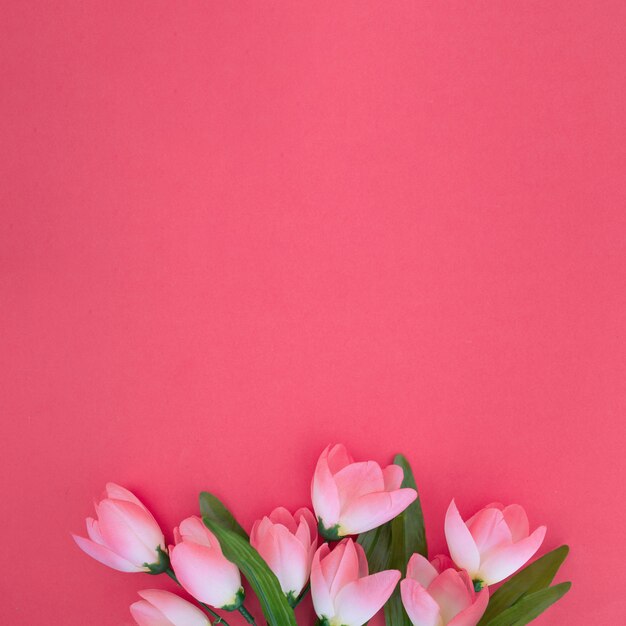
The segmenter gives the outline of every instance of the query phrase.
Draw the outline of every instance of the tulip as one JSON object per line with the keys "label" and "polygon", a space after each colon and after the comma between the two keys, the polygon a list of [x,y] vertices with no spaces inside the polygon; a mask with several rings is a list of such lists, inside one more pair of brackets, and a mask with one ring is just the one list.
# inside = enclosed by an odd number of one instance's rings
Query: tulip
{"label": "tulip", "polygon": [[314,555],[311,571],[311,592],[314,608],[323,626],[362,626],[379,611],[391,595],[401,576],[398,570],[388,570],[368,575],[368,565],[363,548],[351,539],[344,539],[331,552],[328,544],[323,544]]}
{"label": "tulip", "polygon": [[486,588],[477,593],[466,571],[459,572],[452,568],[438,569],[446,562],[442,559],[437,559],[430,563],[421,554],[414,554],[409,561],[407,569],[407,577],[401,583],[401,595],[403,604],[413,626],[476,626],[487,608],[489,594]]}
{"label": "tulip", "polygon": [[138,592],[143,599],[131,605],[130,611],[138,626],[212,626],[206,615],[198,608],[182,598],[167,591],[152,589]]}
{"label": "tulip", "polygon": [[320,533],[327,539],[335,540],[348,535],[358,534],[377,527],[392,519],[409,506],[417,498],[417,491],[409,488],[400,488],[403,478],[403,471],[400,466],[392,464],[383,469],[375,462],[354,462],[343,445],[328,446],[318,460],[311,487],[313,505],[319,524]]}
{"label": "tulip", "polygon": [[314,517],[310,510],[301,507],[293,516],[284,508],[278,507],[268,516],[255,522],[250,535],[250,543],[259,553],[279,580],[280,586],[293,607],[309,578],[311,564],[317,545],[317,525]]}
{"label": "tulip", "polygon": [[539,527],[529,535],[529,522],[524,509],[518,505],[512,505],[505,507],[501,504],[493,504],[484,508],[466,522],[463,521],[453,499],[448,509],[445,521],[445,533],[451,558],[459,568],[466,570],[472,579],[477,590],[486,585],[491,585],[503,580],[520,568],[536,553],[544,539],[546,531],[546,526]]}
{"label": "tulip", "polygon": [[152,514],[131,492],[113,483],[107,483],[106,494],[95,506],[98,519],[86,518],[88,538],[72,535],[79,548],[98,561],[114,569],[125,572],[137,572],[162,573],[169,566],[163,534]]}
{"label": "tulip", "polygon": [[211,606],[228,610],[238,609],[243,603],[244,596],[239,569],[223,555],[219,542],[215,536],[203,523],[199,517],[193,515],[180,523],[179,527],[174,529],[175,546],[170,546],[170,556],[173,569],[179,582],[184,589],[198,600]]}

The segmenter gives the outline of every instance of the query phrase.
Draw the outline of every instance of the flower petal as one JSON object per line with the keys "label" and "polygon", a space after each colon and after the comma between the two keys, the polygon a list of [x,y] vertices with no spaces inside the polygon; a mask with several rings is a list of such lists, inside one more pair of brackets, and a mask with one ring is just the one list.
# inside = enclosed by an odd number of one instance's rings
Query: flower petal
{"label": "flower petal", "polygon": [[76,535],[72,535],[74,540],[80,549],[93,558],[103,564],[116,570],[124,572],[141,572],[146,570],[134,564],[115,553],[107,547],[94,542],[90,540]]}
{"label": "flower petal", "polygon": [[441,615],[445,624],[449,622],[459,613],[471,605],[473,599],[464,581],[457,571],[452,569],[448,569],[436,577],[432,583],[426,590],[439,605]]}
{"label": "flower petal", "polygon": [[401,577],[401,573],[396,570],[386,570],[357,580],[342,588],[335,600],[335,605],[337,621],[344,626],[362,626],[378,612],[389,598]]}
{"label": "flower petal", "polygon": [[485,560],[495,551],[511,544],[512,540],[511,533],[503,515],[502,511],[496,508],[485,508],[476,515],[472,517],[471,522],[466,524],[470,531],[480,555],[481,561]]}
{"label": "flower petal", "polygon": [[128,560],[138,565],[154,563],[159,559],[156,550],[160,545],[164,549],[164,538],[159,528],[150,514],[143,509],[130,502],[118,500],[102,500],[98,506],[99,530],[104,541],[111,549]]}
{"label": "flower petal", "polygon": [[347,451],[346,447],[342,444],[335,444],[337,445],[327,447],[326,452],[328,460],[328,466],[333,475],[335,474],[346,466],[354,462],[353,458]]}
{"label": "flower petal", "polygon": [[315,611],[319,618],[326,617],[330,620],[334,615],[334,607],[330,592],[330,585],[325,578],[322,567],[322,562],[328,555],[330,551],[328,544],[324,543],[316,552],[313,558],[311,569],[311,595]]}
{"label": "flower petal", "polygon": [[404,488],[396,491],[372,493],[362,496],[349,504],[346,509],[342,511],[340,523],[343,534],[349,535],[356,534],[370,530],[379,526],[395,517],[407,508],[417,497],[416,490]]}
{"label": "flower petal", "polygon": [[418,582],[410,577],[401,581],[401,595],[403,604],[413,626],[443,626],[443,622],[441,618],[438,604]]}
{"label": "flower petal", "polygon": [[391,491],[400,489],[404,478],[404,471],[399,465],[391,464],[383,469],[384,487],[385,491]]}
{"label": "flower petal", "polygon": [[151,589],[140,591],[139,595],[160,611],[170,622],[176,626],[210,626],[210,623],[204,612],[179,596],[164,590]]}
{"label": "flower petal", "polygon": [[480,577],[485,583],[489,585],[497,583],[511,575],[526,563],[536,552],[539,548],[545,536],[546,530],[546,526],[541,526],[534,531],[530,536],[516,543],[502,549],[496,552],[480,566]]}
{"label": "flower petal", "polygon": [[177,626],[165,617],[156,607],[152,606],[149,602],[144,600],[133,603],[130,607],[131,615],[139,626]]}
{"label": "flower petal", "polygon": [[489,592],[487,588],[483,588],[477,595],[474,603],[458,614],[447,626],[476,626],[487,609],[489,597]]}
{"label": "flower petal", "polygon": [[453,499],[446,513],[445,524],[445,533],[446,539],[450,553],[452,559],[459,568],[466,569],[471,576],[478,572],[480,561],[480,556],[473,538],[469,530],[463,521]]}
{"label": "flower petal", "polygon": [[314,510],[317,518],[322,520],[323,524],[329,529],[338,523],[340,514],[340,504],[339,493],[328,463],[328,447],[319,458],[314,474],[311,487],[311,496]]}
{"label": "flower petal", "polygon": [[407,566],[407,578],[410,578],[420,583],[424,588],[428,588],[438,575],[437,569],[424,557],[420,554],[416,553],[411,556]]}
{"label": "flower petal", "polygon": [[511,533],[513,542],[517,542],[529,536],[529,522],[524,508],[519,505],[514,504],[504,508],[503,512],[504,518],[508,526]]}
{"label": "flower petal", "polygon": [[130,502],[137,505],[147,511],[149,511],[142,502],[131,492],[123,487],[111,482],[108,482],[105,487],[107,498],[112,499]]}
{"label": "flower petal", "polygon": [[337,486],[342,507],[343,508],[361,496],[374,492],[383,492],[385,488],[384,480],[382,471],[378,463],[371,461],[361,462],[353,463],[345,467],[335,474],[333,478]]}

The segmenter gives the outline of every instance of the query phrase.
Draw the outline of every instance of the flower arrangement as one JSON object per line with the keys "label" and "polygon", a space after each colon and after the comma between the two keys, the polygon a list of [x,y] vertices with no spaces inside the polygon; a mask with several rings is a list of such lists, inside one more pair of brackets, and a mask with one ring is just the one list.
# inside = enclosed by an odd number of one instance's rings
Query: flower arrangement
{"label": "flower arrangement", "polygon": [[[312,511],[305,507],[292,514],[281,506],[254,524],[249,536],[221,501],[207,491],[200,494],[200,516],[188,517],[174,529],[174,544],[167,546],[162,530],[151,513],[130,491],[109,482],[105,496],[95,504],[97,519],[86,519],[88,538],[73,536],[78,546],[91,557],[119,571],[170,575],[194,600],[196,604],[168,591],[151,589],[140,592],[141,599],[130,606],[131,615],[140,626],[208,626],[213,623],[228,626],[227,612],[237,611],[252,625],[257,619],[246,609],[242,575],[258,598],[266,622],[272,626],[296,626],[295,609],[310,590],[318,626],[363,626],[383,607],[387,626],[521,626],[532,621],[567,592],[571,583],[551,584],[568,552],[565,545],[526,565],[542,544],[547,529],[543,525],[530,532],[527,516],[521,505],[490,504],[465,521],[452,500],[447,512],[444,528],[450,556],[440,555],[429,561],[421,506],[413,474],[405,457],[397,454],[392,465],[382,468],[375,461],[355,462],[343,445],[329,446],[320,456],[311,482]],[[494,591],[492,586],[507,580]]]}

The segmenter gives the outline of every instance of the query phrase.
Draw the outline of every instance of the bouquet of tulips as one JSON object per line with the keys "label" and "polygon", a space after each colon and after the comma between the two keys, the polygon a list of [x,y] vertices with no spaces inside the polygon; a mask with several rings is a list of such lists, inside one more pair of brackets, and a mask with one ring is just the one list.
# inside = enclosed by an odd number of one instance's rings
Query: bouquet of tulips
{"label": "bouquet of tulips", "polygon": [[[221,501],[207,491],[200,494],[200,516],[187,517],[174,531],[174,545],[166,546],[164,535],[152,514],[130,491],[109,482],[105,495],[96,505],[97,519],[87,518],[88,538],[73,536],[78,546],[91,557],[119,571],[168,575],[194,599],[194,603],[168,591],[153,589],[140,592],[141,599],[129,608],[139,626],[194,626],[227,625],[227,612],[238,611],[250,625],[257,621],[246,606],[241,574],[257,597],[265,619],[270,626],[296,626],[296,606],[310,592],[318,626],[363,626],[383,607],[387,626],[521,626],[530,622],[566,593],[571,583],[551,584],[569,549],[563,545],[524,567],[540,548],[547,530],[544,525],[530,532],[526,513],[520,505],[490,504],[464,521],[453,500],[447,511],[444,528],[450,556],[440,555],[429,561],[421,506],[413,474],[405,457],[397,454],[392,465],[382,468],[375,461],[355,462],[343,445],[333,445],[322,452],[314,472],[311,489],[313,511],[303,507],[293,514],[281,507],[254,523],[249,536]],[[492,587],[508,579],[493,592]]]}

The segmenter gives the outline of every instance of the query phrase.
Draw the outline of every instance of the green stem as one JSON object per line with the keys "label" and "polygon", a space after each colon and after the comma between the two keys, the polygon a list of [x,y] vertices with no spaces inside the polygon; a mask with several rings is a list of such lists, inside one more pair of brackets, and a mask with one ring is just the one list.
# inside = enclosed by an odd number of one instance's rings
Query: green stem
{"label": "green stem", "polygon": [[308,583],[301,593],[297,600],[295,602],[292,608],[295,609],[304,598],[305,598],[308,593],[310,589],[310,583]]}
{"label": "green stem", "polygon": [[248,623],[252,624],[256,626],[256,623],[254,618],[245,607],[243,604],[238,608],[238,610]]}
{"label": "green stem", "polygon": [[[229,626],[227,622],[217,613],[214,611],[206,604],[197,600],[196,600],[205,610],[207,612],[214,618],[214,624],[221,624],[224,626]],[[165,572],[168,576],[178,584],[182,586],[178,580],[174,572],[170,567]]]}

